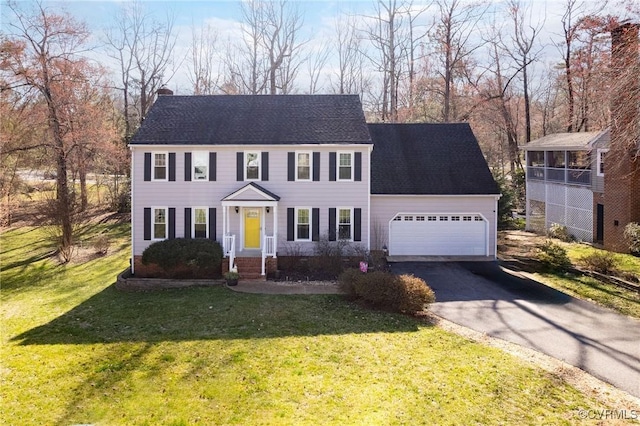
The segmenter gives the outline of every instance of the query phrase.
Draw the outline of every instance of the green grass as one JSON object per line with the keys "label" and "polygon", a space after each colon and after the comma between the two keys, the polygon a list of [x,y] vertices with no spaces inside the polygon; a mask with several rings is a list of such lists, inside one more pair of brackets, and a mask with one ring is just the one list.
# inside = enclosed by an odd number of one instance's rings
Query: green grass
{"label": "green grass", "polygon": [[0,311],[2,322],[0,423],[10,425],[62,425],[89,423],[105,425],[286,424],[583,424],[576,411],[580,408],[599,408],[597,403],[551,375],[501,351],[478,344],[406,316],[368,310],[349,303],[337,296],[272,296],[235,293],[221,287],[170,290],[142,293],[120,293],[112,287],[116,274],[126,267],[129,254],[125,241],[126,225],[111,229],[116,245],[112,254],[83,263],[60,266],[44,256],[52,249],[42,242],[43,234],[39,229],[17,229],[2,234],[2,287]]}
{"label": "green grass", "polygon": [[534,275],[536,280],[578,298],[589,300],[601,305],[612,309],[629,316],[640,318],[640,293],[600,281],[594,278],[586,276],[578,276],[566,273],[539,273]]}
{"label": "green grass", "polygon": [[[604,250],[598,249],[585,244],[575,243],[560,243],[560,245],[566,249],[569,257],[573,264],[580,265],[580,259],[585,256],[595,253],[608,253]],[[617,268],[621,271],[635,274],[636,276],[640,276],[640,258],[629,254],[616,253],[610,252],[614,257],[616,262]]]}

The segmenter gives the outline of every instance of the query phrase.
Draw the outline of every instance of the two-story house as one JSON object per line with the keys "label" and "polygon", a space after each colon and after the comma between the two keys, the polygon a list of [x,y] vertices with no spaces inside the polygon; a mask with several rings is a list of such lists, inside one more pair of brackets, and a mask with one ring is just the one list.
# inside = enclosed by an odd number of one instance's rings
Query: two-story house
{"label": "two-story house", "polygon": [[159,96],[130,145],[132,156],[132,272],[144,269],[141,260],[142,251],[153,242],[168,238],[210,238],[220,242],[230,265],[237,265],[242,276],[242,259],[260,259],[262,275],[276,268],[277,256],[296,247],[295,254],[313,255],[315,242],[324,237],[331,241],[344,240],[368,250],[387,247],[390,255],[467,255],[488,260],[495,259],[495,248],[497,187],[468,125],[367,125],[358,95],[322,95],[222,96]]}

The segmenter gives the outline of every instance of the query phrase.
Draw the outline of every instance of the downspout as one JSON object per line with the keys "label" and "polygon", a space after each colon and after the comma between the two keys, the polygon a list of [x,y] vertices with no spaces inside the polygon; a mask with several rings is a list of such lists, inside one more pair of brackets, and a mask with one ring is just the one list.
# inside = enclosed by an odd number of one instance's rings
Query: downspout
{"label": "downspout", "polygon": [[130,266],[131,274],[134,275],[135,273],[135,259],[134,255],[135,251],[135,233],[137,230],[135,227],[135,220],[134,222],[135,214],[134,197],[135,191],[134,158],[135,160],[134,149],[130,144],[129,147],[131,154],[130,174],[131,178],[130,187],[130,197],[131,213],[130,217],[131,241],[131,251]]}

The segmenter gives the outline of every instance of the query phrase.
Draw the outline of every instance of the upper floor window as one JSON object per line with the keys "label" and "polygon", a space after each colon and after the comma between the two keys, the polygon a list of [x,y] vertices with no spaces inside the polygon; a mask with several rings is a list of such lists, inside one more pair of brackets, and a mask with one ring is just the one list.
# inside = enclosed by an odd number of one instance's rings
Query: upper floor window
{"label": "upper floor window", "polygon": [[311,225],[311,217],[309,208],[297,208],[295,217],[296,219],[295,230],[296,234],[295,236],[295,240],[300,241],[311,241],[311,235],[310,231]]}
{"label": "upper floor window", "polygon": [[605,159],[606,155],[609,150],[607,149],[598,149],[597,152],[597,175],[600,176],[604,176],[604,174],[605,168],[604,170]]}
{"label": "upper floor window", "polygon": [[167,239],[167,227],[168,223],[167,218],[167,209],[163,207],[159,208],[153,208],[153,239],[158,240]]}
{"label": "upper floor window", "polygon": [[167,153],[153,153],[153,180],[166,181],[167,179],[167,170],[168,168]]}
{"label": "upper floor window", "polygon": [[245,172],[245,180],[260,180],[260,166],[261,168],[260,159],[260,152],[245,152],[244,156]]}
{"label": "upper floor window", "polygon": [[338,180],[353,180],[353,153],[349,152],[339,152],[338,155]]}
{"label": "upper floor window", "polygon": [[306,181],[311,180],[312,156],[310,152],[296,152],[296,180],[301,181]]}
{"label": "upper floor window", "polygon": [[207,208],[194,208],[193,233],[193,238],[207,238],[208,223],[207,222]]}
{"label": "upper floor window", "polygon": [[352,209],[348,208],[338,208],[338,239],[345,240],[352,240],[353,238],[352,229],[353,231],[352,222]]}
{"label": "upper floor window", "polygon": [[193,181],[208,181],[209,161],[209,152],[197,151],[192,153],[193,159]]}

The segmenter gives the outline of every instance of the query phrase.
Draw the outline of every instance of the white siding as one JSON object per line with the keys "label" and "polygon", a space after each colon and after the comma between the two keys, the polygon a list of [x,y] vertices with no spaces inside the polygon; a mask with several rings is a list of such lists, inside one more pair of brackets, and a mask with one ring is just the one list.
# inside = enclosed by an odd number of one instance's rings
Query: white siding
{"label": "white siding", "polygon": [[[287,208],[299,206],[320,208],[320,235],[326,235],[328,231],[328,208],[346,206],[362,209],[362,240],[359,244],[366,246],[369,238],[368,215],[370,162],[369,145],[311,146],[285,146],[261,145],[248,147],[234,146],[161,147],[163,151],[176,152],[176,182],[144,182],[144,153],[160,149],[156,146],[149,145],[143,146],[132,146],[132,154],[135,167],[132,173],[134,195],[132,200],[133,242],[133,255],[140,255],[151,242],[143,240],[143,212],[145,207],[160,205],[176,208],[176,237],[184,237],[184,207],[217,207],[216,240],[222,241],[222,212],[221,199],[249,183],[236,180],[236,153],[249,149],[269,153],[269,180],[254,183],[281,197],[278,206],[278,251],[284,250],[287,245]],[[329,152],[348,150],[362,153],[362,181],[346,182],[329,181]],[[320,181],[287,182],[288,153],[297,150],[320,152]],[[184,153],[203,150],[217,153],[217,164],[216,181],[184,181]],[[240,237],[239,221],[242,216],[230,208],[230,231]],[[267,234],[272,235],[274,209],[263,218]],[[301,243],[310,251],[314,243]]]}
{"label": "white siding", "polygon": [[[570,234],[576,239],[589,242],[593,242],[593,191],[588,187],[529,181],[527,185],[527,205],[531,206],[531,201],[539,201],[544,203],[544,228],[549,229],[555,223],[566,226]],[[531,208],[527,207],[527,229],[540,232],[535,222],[531,216]]]}
{"label": "white siding", "polygon": [[427,195],[419,196],[371,195],[371,249],[379,249],[384,245],[389,245],[388,233],[391,220],[399,213],[435,213],[452,214],[456,213],[481,214],[488,222],[489,227],[488,234],[488,255],[492,257],[496,256],[496,219],[497,203],[496,196],[491,195],[483,196],[431,196]]}

